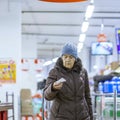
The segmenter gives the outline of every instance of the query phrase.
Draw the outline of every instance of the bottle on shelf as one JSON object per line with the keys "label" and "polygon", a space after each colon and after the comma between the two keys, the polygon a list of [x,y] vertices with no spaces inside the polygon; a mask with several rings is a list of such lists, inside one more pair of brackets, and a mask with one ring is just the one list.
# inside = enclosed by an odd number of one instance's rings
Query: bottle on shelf
{"label": "bottle on shelf", "polygon": [[103,82],[99,82],[98,87],[98,91],[101,93],[103,93]]}

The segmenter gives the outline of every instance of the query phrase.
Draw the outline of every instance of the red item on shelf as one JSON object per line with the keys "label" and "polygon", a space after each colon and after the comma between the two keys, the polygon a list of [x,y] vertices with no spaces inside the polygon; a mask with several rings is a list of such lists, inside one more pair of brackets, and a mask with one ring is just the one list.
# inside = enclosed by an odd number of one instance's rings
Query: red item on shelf
{"label": "red item on shelf", "polygon": [[8,112],[6,111],[0,111],[0,120],[8,120]]}

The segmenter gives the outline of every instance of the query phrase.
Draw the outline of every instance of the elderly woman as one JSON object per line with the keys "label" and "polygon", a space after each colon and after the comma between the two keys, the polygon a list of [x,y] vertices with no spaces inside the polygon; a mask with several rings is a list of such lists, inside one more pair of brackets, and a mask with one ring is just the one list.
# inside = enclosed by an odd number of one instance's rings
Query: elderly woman
{"label": "elderly woman", "polygon": [[52,99],[52,105],[50,109],[50,113],[49,120],[93,120],[92,105],[91,99],[90,92],[88,77],[87,71],[83,68],[81,60],[78,56],[77,51],[77,47],[72,43],[68,43],[63,46],[61,55],[58,59],[54,67],[49,73],[49,75],[47,79],[44,91],[44,95],[46,100],[51,101]]}

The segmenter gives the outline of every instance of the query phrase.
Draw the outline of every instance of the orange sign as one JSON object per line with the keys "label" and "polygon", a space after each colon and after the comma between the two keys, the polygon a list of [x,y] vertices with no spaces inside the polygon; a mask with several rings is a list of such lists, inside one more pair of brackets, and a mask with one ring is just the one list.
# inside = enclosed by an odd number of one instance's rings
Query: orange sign
{"label": "orange sign", "polygon": [[106,35],[104,34],[98,34],[97,39],[98,42],[105,42],[106,40]]}
{"label": "orange sign", "polygon": [[62,3],[73,2],[79,2],[88,1],[86,0],[39,0],[39,1],[52,2]]}

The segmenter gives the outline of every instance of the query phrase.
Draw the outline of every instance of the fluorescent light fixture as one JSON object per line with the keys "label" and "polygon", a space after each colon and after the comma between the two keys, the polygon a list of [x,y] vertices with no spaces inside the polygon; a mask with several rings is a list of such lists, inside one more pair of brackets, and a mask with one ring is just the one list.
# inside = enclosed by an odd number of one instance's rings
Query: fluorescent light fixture
{"label": "fluorescent light fixture", "polygon": [[58,57],[55,58],[51,60],[54,62],[55,63],[57,61]]}
{"label": "fluorescent light fixture", "polygon": [[82,32],[86,32],[88,28],[89,24],[89,22],[88,21],[84,21],[82,24],[81,32],[82,30]]}
{"label": "fluorescent light fixture", "polygon": [[101,34],[103,32],[104,28],[104,24],[102,22],[101,27]]}
{"label": "fluorescent light fixture", "polygon": [[90,3],[94,3],[94,0],[91,0]]}
{"label": "fluorescent light fixture", "polygon": [[43,66],[47,66],[53,63],[51,62],[53,61],[48,61],[44,63]]}
{"label": "fluorescent light fixture", "polygon": [[51,64],[56,62],[58,58],[57,56],[56,58],[55,58],[50,61],[46,61],[43,65],[43,66],[47,66]]}
{"label": "fluorescent light fixture", "polygon": [[79,53],[80,51],[81,53],[81,49],[83,48],[83,43],[78,43],[77,48]]}
{"label": "fluorescent light fixture", "polygon": [[89,5],[88,5],[85,15],[85,16],[88,20],[89,17],[90,19],[94,10],[94,6],[95,5],[91,4]]}
{"label": "fluorescent light fixture", "polygon": [[80,34],[79,41],[80,42],[84,42],[85,38],[86,38],[86,34],[82,33],[84,34]]}
{"label": "fluorescent light fixture", "polygon": [[99,66],[95,65],[94,64],[93,69],[97,69],[98,67]]}

